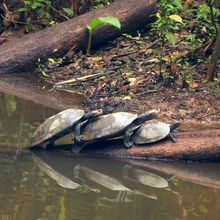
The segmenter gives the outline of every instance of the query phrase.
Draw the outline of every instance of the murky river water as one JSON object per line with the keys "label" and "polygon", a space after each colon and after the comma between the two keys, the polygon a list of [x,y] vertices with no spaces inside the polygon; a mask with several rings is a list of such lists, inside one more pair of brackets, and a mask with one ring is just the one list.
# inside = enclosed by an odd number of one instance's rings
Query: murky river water
{"label": "murky river water", "polygon": [[46,108],[29,101],[25,101],[10,95],[0,93],[0,210],[0,219],[36,220],[57,219],[94,219],[98,220],[147,219],[155,220],[200,219],[207,219],[214,220],[220,219],[220,165],[214,164],[169,163],[125,160],[126,161],[87,157],[75,157],[65,150],[49,151],[37,151],[21,150],[30,144],[32,134],[36,127],[45,119],[56,112],[56,110]]}

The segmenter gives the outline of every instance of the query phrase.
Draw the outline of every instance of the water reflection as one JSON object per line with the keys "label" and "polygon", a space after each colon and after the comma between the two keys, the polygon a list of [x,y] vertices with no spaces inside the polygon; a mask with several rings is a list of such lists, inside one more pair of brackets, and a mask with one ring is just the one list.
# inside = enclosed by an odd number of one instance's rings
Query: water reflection
{"label": "water reflection", "polygon": [[[33,153],[27,152],[21,152],[18,154],[10,152],[0,153],[0,219],[110,219],[197,219],[219,219],[219,202],[220,190],[203,186],[174,177],[170,179],[170,175],[155,170],[125,162],[98,158],[72,157],[68,152],[60,151],[42,152],[38,151]],[[167,187],[154,187],[151,180],[149,185],[149,176],[153,176],[153,179],[160,177],[163,181],[168,183]],[[143,177],[136,178],[137,174],[145,176],[148,181],[142,181]],[[111,181],[110,185],[106,182],[102,178],[107,179]],[[96,179],[90,175],[95,174]]]}
{"label": "water reflection", "polygon": [[0,92],[0,149],[6,150],[7,149],[17,149],[29,146],[30,144],[33,133],[36,128],[40,123],[51,115],[57,112],[56,110],[50,109],[34,103],[34,102],[24,100],[14,96],[6,94]]}
{"label": "water reflection", "polygon": [[[16,150],[29,145],[34,130],[41,122],[57,111],[45,108],[32,102],[26,101],[0,92],[0,149],[5,150],[0,152],[0,219],[26,219],[30,220],[75,219],[117,220],[126,219],[130,220],[157,219],[165,220],[178,219],[204,219],[216,220],[220,219],[220,177],[219,172],[220,164],[202,164],[168,163],[127,160],[123,161],[106,159],[99,157],[95,158],[78,156],[74,157],[67,151],[58,150],[50,151],[20,151]],[[10,149],[17,149],[13,152],[6,150]]]}
{"label": "water reflection", "polygon": [[[219,190],[214,190],[207,187],[203,187],[193,183],[186,182],[180,179],[176,178],[169,174],[162,173],[139,165],[138,167],[129,163],[120,161],[98,158],[74,157],[63,151],[41,152],[35,152],[35,155],[55,170],[68,178],[68,179],[84,186],[84,190],[93,191],[97,197],[100,205],[109,206],[113,212],[116,207],[116,203],[127,204],[140,205],[141,211],[145,209],[153,215],[160,219],[172,219],[171,216],[175,216],[184,219],[192,219],[204,216],[204,220],[210,212],[211,207],[210,203],[215,202],[216,198],[216,191],[219,195]],[[217,219],[218,214],[216,212],[211,214],[214,219]]]}

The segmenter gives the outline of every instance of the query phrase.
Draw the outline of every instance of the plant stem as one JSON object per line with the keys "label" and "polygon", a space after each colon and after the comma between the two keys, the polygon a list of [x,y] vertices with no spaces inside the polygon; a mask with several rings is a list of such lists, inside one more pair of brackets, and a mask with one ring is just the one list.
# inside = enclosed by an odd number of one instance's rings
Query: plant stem
{"label": "plant stem", "polygon": [[89,30],[89,35],[87,49],[87,55],[91,54],[90,53],[92,40],[92,32],[93,31]]}
{"label": "plant stem", "polygon": [[163,60],[162,62],[163,56],[163,51],[164,53],[163,49],[164,50],[165,41],[165,37],[162,33],[160,37],[161,39],[162,37],[162,41],[160,55],[160,69],[159,72],[161,77],[162,75],[162,64]]}

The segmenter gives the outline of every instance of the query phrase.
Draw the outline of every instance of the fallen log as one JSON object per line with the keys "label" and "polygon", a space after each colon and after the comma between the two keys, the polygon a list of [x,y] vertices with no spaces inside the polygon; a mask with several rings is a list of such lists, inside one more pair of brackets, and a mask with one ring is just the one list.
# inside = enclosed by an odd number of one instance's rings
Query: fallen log
{"label": "fallen log", "polygon": [[106,42],[119,36],[123,33],[130,32],[135,30],[147,23],[147,19],[155,12],[156,4],[156,0],[139,0],[138,2],[131,0],[118,0],[110,6],[92,11],[60,24],[55,27],[51,27],[33,34],[27,35],[15,41],[5,43],[0,46],[0,73],[9,73],[33,69],[40,58],[40,62],[43,62],[49,57],[60,57],[66,54],[71,49],[74,51],[85,50],[88,34],[85,27],[89,24],[91,19],[100,17],[111,16],[117,17],[120,21],[122,25],[121,29],[117,30],[113,27],[108,25],[104,25],[94,31],[92,46],[98,46],[104,42]]}
{"label": "fallen log", "polygon": [[220,161],[220,130],[203,130],[205,131],[189,132],[177,133],[175,135],[177,139],[177,143],[174,143],[168,140],[159,142],[156,143],[138,147],[138,145],[130,149],[124,149],[122,141],[106,141],[92,146],[88,146],[84,151],[85,154],[100,155],[110,157],[123,158],[142,159],[159,160],[163,160],[182,161],[180,160],[189,161],[199,161],[203,162],[208,161]]}

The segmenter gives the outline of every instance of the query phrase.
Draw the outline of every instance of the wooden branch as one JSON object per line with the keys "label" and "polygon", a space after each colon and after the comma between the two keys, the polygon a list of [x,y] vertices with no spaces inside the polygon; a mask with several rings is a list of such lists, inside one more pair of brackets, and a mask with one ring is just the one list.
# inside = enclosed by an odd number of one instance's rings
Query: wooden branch
{"label": "wooden branch", "polygon": [[147,19],[156,11],[156,0],[140,0],[137,2],[133,0],[118,0],[111,5],[104,8],[92,11],[60,24],[55,27],[51,27],[33,34],[27,35],[15,41],[5,43],[0,46],[0,73],[9,73],[33,69],[38,61],[42,62],[46,61],[48,57],[60,57],[65,55],[71,48],[75,51],[84,50],[86,49],[88,34],[85,27],[89,24],[91,19],[100,17],[111,16],[117,17],[120,21],[122,25],[122,29],[118,30],[113,27],[108,25],[104,25],[94,31],[92,46],[96,47],[119,36],[123,33],[134,31],[147,24]]}
{"label": "wooden branch", "polygon": [[143,146],[136,146],[130,149],[125,149],[123,146],[123,141],[106,141],[99,144],[91,145],[86,148],[84,152],[85,153],[114,157],[128,158],[132,158],[160,160],[171,160],[178,161],[182,160],[189,161],[220,161],[220,130],[203,130],[205,131],[190,132],[176,133],[175,136],[177,139],[177,144],[167,140]]}

